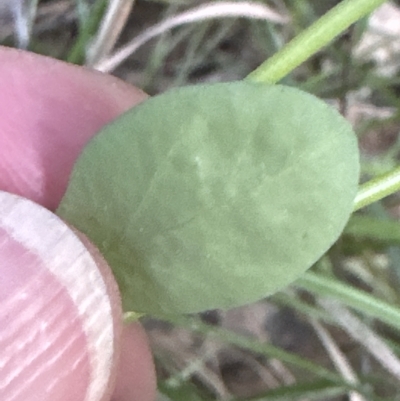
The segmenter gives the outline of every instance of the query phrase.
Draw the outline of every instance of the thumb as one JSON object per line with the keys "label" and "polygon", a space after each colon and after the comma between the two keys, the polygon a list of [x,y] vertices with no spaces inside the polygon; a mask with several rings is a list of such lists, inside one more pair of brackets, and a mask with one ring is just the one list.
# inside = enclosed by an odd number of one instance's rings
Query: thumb
{"label": "thumb", "polygon": [[117,352],[115,345],[120,336],[121,309],[116,285],[95,249],[88,247],[80,237],[55,215],[42,207],[26,199],[0,191],[0,400],[19,401],[33,400],[50,401],[105,401],[110,399],[112,391]]}

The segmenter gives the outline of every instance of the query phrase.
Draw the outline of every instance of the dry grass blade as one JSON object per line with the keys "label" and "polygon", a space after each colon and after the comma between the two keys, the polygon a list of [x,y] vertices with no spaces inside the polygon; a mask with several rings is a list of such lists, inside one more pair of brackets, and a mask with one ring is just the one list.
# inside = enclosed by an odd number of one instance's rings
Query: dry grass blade
{"label": "dry grass blade", "polygon": [[355,56],[361,59],[368,59],[373,60],[376,64],[376,70],[379,75],[390,77],[395,77],[399,69],[400,47],[399,37],[400,33],[400,7],[393,2],[387,2],[380,7],[373,13],[369,19],[367,28],[360,42],[355,50]]}
{"label": "dry grass blade", "polygon": [[146,30],[136,37],[129,43],[117,51],[108,58],[95,64],[93,67],[98,70],[105,72],[110,72],[120,65],[140,47],[151,39],[175,27],[186,24],[219,18],[238,17],[267,20],[274,23],[283,24],[288,22],[289,18],[278,13],[269,7],[259,3],[247,2],[217,2],[205,4],[164,20],[159,23],[154,25]]}
{"label": "dry grass blade", "polygon": [[374,331],[346,308],[336,301],[321,298],[318,302],[324,309],[328,311],[331,315],[339,324],[342,329],[352,338],[367,349],[367,350],[381,365],[385,369],[394,377],[398,380],[400,380],[400,361],[394,353]]}
{"label": "dry grass blade", "polygon": [[[341,374],[345,380],[352,384],[358,384],[359,381],[356,375],[351,366],[327,330],[320,324],[315,320],[311,318],[310,322],[317,334],[322,344],[326,350],[335,367]],[[366,401],[366,399],[360,394],[356,392],[350,392],[349,397],[350,401]]]}
{"label": "dry grass blade", "polygon": [[25,50],[28,46],[31,38],[33,23],[35,19],[38,5],[38,0],[4,0],[0,6],[0,12],[4,13],[9,12],[11,13],[14,20],[14,28],[16,39],[16,43],[18,47]]}
{"label": "dry grass blade", "polygon": [[99,60],[104,59],[113,48],[121,32],[125,25],[134,4],[134,0],[116,0],[110,2],[101,24],[98,32],[88,49],[87,54],[87,59],[86,64],[89,66],[96,64]]}
{"label": "dry grass blade", "polygon": [[194,355],[190,352],[184,352],[180,355],[184,357],[180,361],[176,360],[175,361],[178,365],[179,372],[167,379],[166,382],[167,386],[172,387],[178,387],[183,383],[188,381],[192,378],[195,377],[202,382],[205,387],[209,389],[212,393],[216,394],[217,398],[221,400],[226,400],[232,398],[230,393],[219,374],[211,369],[207,364],[208,361],[213,355],[206,352],[202,354],[199,351],[199,355]]}

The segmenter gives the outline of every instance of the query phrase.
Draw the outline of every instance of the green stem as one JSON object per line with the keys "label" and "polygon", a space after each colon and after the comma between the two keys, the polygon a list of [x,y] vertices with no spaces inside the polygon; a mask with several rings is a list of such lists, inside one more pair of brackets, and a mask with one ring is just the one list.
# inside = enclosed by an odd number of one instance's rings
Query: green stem
{"label": "green stem", "polygon": [[255,81],[273,84],[280,80],[344,31],[352,24],[367,15],[387,0],[344,0],[329,11],[308,28],[298,35],[281,50],[248,75],[247,79]]}
{"label": "green stem", "polygon": [[385,174],[375,178],[360,186],[359,190],[355,199],[354,206],[354,211],[358,210],[400,190],[400,167],[398,167]]}

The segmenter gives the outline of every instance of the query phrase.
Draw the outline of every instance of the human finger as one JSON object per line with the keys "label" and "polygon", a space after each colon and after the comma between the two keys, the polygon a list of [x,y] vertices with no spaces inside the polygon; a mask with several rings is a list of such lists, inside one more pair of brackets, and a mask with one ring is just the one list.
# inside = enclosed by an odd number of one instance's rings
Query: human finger
{"label": "human finger", "polygon": [[118,354],[118,339],[121,334],[122,314],[117,286],[104,261],[96,250],[54,214],[37,204],[24,198],[0,191],[0,302],[1,306],[0,315],[0,400],[24,401],[35,399],[43,401],[105,401],[110,399],[115,377]]}
{"label": "human finger", "polygon": [[0,49],[0,189],[26,197],[52,210],[56,209],[66,189],[70,173],[74,163],[85,145],[100,128],[123,112],[144,100],[146,96],[142,91],[111,76],[27,52],[1,47]]}
{"label": "human finger", "polygon": [[[84,146],[101,127],[121,113],[147,97],[143,92],[110,76],[29,53],[0,47],[0,189],[19,194],[53,210],[57,207],[66,187],[73,164]],[[146,361],[147,369],[136,373],[148,378],[149,388],[144,392],[151,396],[142,400],[153,400],[155,392],[154,368],[152,364],[150,351],[143,330],[139,324],[133,324],[130,329],[132,343],[130,357],[134,361],[138,355]],[[135,380],[130,380],[130,389],[126,388],[126,393],[137,391],[138,386]]]}

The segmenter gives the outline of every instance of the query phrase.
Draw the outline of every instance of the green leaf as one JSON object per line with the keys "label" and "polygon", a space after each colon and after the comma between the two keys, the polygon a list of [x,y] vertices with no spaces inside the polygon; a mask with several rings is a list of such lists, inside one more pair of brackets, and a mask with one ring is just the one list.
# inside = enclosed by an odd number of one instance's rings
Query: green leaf
{"label": "green leaf", "polygon": [[358,183],[359,165],[356,139],[349,124],[333,109],[315,97],[290,87],[265,85],[248,82],[234,82],[176,89],[142,103],[103,129],[87,146],[75,166],[68,189],[58,211],[59,215],[83,232],[96,244],[113,269],[121,289],[124,309],[160,315],[193,312],[215,308],[229,308],[259,299],[280,289],[295,280],[323,254],[339,236],[351,213]]}

